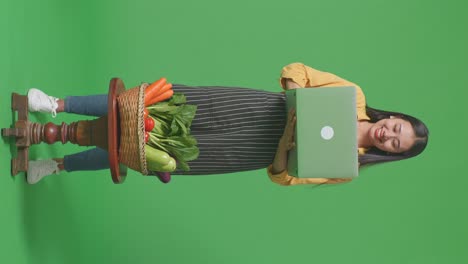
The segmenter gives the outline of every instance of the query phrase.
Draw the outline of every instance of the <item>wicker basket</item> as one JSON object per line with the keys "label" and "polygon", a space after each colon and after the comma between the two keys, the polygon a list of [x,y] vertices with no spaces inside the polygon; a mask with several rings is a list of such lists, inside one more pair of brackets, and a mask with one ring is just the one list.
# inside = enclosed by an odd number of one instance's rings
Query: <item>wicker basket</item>
{"label": "wicker basket", "polygon": [[117,99],[119,108],[120,128],[119,162],[134,170],[140,172],[144,175],[148,174],[146,162],[144,134],[145,133],[143,112],[144,108],[144,92],[148,84],[144,83],[139,86],[128,90],[120,94]]}

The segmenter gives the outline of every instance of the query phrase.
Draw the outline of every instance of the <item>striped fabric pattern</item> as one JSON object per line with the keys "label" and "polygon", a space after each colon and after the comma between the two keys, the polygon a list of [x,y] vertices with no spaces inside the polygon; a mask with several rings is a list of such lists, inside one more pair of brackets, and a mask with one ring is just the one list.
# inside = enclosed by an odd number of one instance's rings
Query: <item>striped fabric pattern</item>
{"label": "striped fabric pattern", "polygon": [[197,104],[197,111],[191,127],[191,133],[197,140],[200,153],[197,159],[188,163],[191,169],[187,172],[176,170],[173,175],[201,175],[230,173],[265,168],[273,162],[279,140],[283,133],[286,120],[285,99],[284,94],[270,92],[247,88],[211,86],[196,87],[174,84],[173,88],[174,92],[180,92],[186,95],[188,104]]}

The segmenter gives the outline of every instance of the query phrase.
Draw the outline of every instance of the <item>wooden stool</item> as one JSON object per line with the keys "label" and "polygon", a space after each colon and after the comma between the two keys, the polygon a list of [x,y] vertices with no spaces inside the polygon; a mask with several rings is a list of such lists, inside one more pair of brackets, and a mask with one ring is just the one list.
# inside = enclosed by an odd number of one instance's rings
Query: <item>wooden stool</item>
{"label": "wooden stool", "polygon": [[108,97],[108,115],[92,120],[85,120],[74,122],[67,124],[63,122],[61,125],[56,125],[50,122],[44,125],[37,123],[28,121],[28,100],[27,96],[12,93],[12,112],[17,111],[18,115],[18,119],[15,123],[14,128],[2,128],[2,136],[16,137],[17,157],[11,159],[11,175],[14,176],[21,172],[27,172],[28,168],[29,154],[29,146],[43,142],[49,144],[53,144],[60,141],[64,144],[68,142],[82,146],[95,146],[105,149],[109,152],[109,158],[111,175],[114,183],[121,183],[125,180],[127,173],[127,167],[119,162],[120,127],[119,114],[119,109],[117,101],[117,96],[126,90],[123,81],[118,78],[114,78],[110,81]]}

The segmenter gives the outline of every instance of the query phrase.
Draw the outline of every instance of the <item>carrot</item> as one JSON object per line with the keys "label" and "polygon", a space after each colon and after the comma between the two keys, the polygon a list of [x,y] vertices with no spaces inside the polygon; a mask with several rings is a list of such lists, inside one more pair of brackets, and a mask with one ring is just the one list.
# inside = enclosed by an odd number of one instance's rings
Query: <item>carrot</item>
{"label": "carrot", "polygon": [[174,93],[172,89],[169,90],[156,97],[152,98],[148,105],[152,105],[159,102],[164,101],[172,97],[173,93]]}
{"label": "carrot", "polygon": [[161,84],[162,82],[163,86],[166,82],[166,79],[163,77],[158,80],[157,80],[151,84],[145,89],[145,93],[149,92],[151,90],[156,86],[162,85]]}
{"label": "carrot", "polygon": [[166,83],[157,93],[153,95],[153,98],[158,96],[171,89],[172,89],[172,84],[170,83]]}
{"label": "carrot", "polygon": [[153,98],[155,94],[157,94],[160,89],[161,89],[166,82],[166,80],[163,76],[163,78],[161,78],[150,85],[145,89],[145,94],[144,98],[145,106],[146,106],[150,105],[147,103]]}

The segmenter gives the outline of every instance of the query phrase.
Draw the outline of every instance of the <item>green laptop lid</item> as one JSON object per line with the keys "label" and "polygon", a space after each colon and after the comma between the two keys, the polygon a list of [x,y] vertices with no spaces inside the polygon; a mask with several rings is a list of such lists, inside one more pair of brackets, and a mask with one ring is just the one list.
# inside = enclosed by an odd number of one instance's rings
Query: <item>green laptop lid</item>
{"label": "green laptop lid", "polygon": [[288,174],[295,177],[318,178],[350,178],[358,176],[357,118],[356,103],[356,91],[354,87],[328,87],[326,88],[310,88],[294,89],[286,91],[286,103],[288,111],[292,107],[296,109],[296,122],[295,139],[296,147],[288,152]]}

